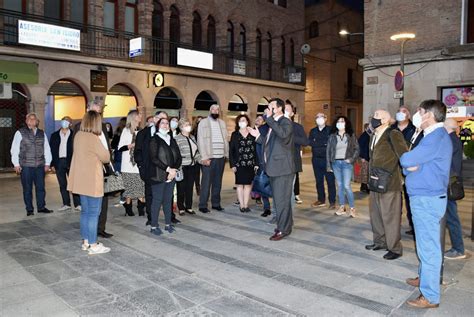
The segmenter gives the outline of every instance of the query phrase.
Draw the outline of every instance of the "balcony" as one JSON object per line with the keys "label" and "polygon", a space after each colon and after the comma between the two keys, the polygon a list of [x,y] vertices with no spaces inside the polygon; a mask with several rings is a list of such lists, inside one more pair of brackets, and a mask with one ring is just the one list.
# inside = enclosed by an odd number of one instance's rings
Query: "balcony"
{"label": "balcony", "polygon": [[[178,67],[183,67],[177,65],[177,48],[182,48],[199,50],[186,43],[178,43],[163,39],[154,37],[128,33],[96,26],[79,24],[69,21],[55,20],[36,15],[22,14],[18,12],[0,9],[0,45],[19,47],[32,50],[38,50],[38,47],[18,43],[18,19],[29,21],[56,25],[81,30],[81,46],[80,51],[59,50],[63,53],[91,57],[140,63]],[[301,67],[286,65],[273,61],[222,51],[213,51],[213,68],[212,72],[246,77],[300,85],[305,86],[305,69]],[[129,58],[129,40],[137,37],[143,37],[145,44],[145,49],[143,55],[133,58]],[[41,47],[42,51],[58,52],[58,50],[45,47]]]}

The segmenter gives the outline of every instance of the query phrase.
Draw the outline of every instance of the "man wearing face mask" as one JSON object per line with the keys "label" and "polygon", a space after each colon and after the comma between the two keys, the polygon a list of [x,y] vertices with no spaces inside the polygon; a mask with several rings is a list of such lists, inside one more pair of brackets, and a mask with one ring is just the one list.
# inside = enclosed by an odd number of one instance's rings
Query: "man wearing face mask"
{"label": "man wearing face mask", "polygon": [[309,136],[309,144],[312,148],[312,165],[316,181],[317,197],[317,201],[312,203],[311,207],[316,208],[326,206],[326,200],[324,184],[324,179],[326,179],[329,197],[329,209],[335,209],[336,196],[335,179],[334,173],[327,171],[327,162],[326,158],[327,146],[331,128],[326,125],[327,119],[326,115],[322,113],[318,113],[316,116],[316,127],[311,130]]}
{"label": "man wearing face mask", "polygon": [[[424,136],[416,148],[402,156],[400,160],[406,179],[406,184],[410,200],[416,237],[416,250],[420,262],[419,273],[419,282],[420,296],[414,300],[407,301],[408,305],[420,308],[434,308],[439,306],[440,300],[440,277],[442,258],[440,235],[440,223],[446,211],[447,203],[447,193],[453,149],[452,142],[443,124],[446,117],[446,107],[440,100],[426,100],[421,103],[418,112],[421,117],[421,128],[424,132]],[[408,279],[407,283],[412,284],[413,279]]]}
{"label": "man wearing face mask", "polygon": [[211,208],[218,211],[225,211],[221,204],[221,194],[222,180],[225,164],[225,160],[229,155],[228,132],[224,121],[219,118],[220,107],[216,104],[210,106],[210,113],[208,117],[201,120],[199,124],[197,137],[198,149],[201,154],[202,173],[199,209],[202,213],[209,213],[208,205],[209,195],[211,194]]}
{"label": "man wearing face mask", "polygon": [[309,145],[309,142],[302,125],[294,121],[295,112],[296,110],[291,101],[287,99],[285,102],[285,111],[284,115],[292,121],[293,127],[293,137],[295,148],[295,164],[297,169],[294,187],[294,201],[298,204],[304,203],[299,197],[300,192],[299,177],[299,173],[303,171],[302,167],[301,148]]}
{"label": "man wearing face mask", "polygon": [[387,260],[393,260],[402,256],[401,232],[401,216],[402,210],[401,206],[402,177],[399,165],[399,157],[408,150],[408,148],[401,132],[390,128],[389,124],[391,118],[389,113],[384,110],[377,110],[371,120],[371,125],[374,130],[374,132],[370,139],[370,145],[369,178],[372,177],[371,170],[376,168],[385,170],[390,173],[385,189],[376,188],[372,188],[369,183],[370,194],[369,198],[370,220],[373,233],[373,244],[364,246],[368,250],[388,250],[388,252],[382,257]]}
{"label": "man wearing face mask", "polygon": [[[71,128],[72,120],[71,118],[66,116],[61,121],[61,128],[52,134],[50,140],[50,144],[52,156],[51,166],[52,170],[56,172],[56,176],[58,180],[62,201],[62,207],[57,210],[62,211],[71,209],[70,193],[67,189],[67,175],[68,177],[73,151],[73,138],[72,136],[73,132]],[[76,210],[81,210],[79,195],[73,193],[73,202]]]}

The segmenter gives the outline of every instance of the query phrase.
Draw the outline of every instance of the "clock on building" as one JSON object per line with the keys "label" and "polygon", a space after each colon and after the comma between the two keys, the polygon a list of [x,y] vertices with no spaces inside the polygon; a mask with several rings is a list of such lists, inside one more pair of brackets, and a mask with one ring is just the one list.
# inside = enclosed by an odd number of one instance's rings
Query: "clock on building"
{"label": "clock on building", "polygon": [[154,76],[153,81],[155,86],[158,87],[162,87],[164,84],[164,75],[161,73],[156,73]]}

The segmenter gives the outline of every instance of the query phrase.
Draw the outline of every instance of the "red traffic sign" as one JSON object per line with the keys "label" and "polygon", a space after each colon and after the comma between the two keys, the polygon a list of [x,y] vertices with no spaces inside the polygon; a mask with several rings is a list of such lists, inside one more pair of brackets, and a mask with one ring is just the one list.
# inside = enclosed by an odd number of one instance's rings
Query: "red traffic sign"
{"label": "red traffic sign", "polygon": [[403,89],[404,81],[404,75],[402,71],[400,70],[396,72],[395,78],[394,82],[395,88],[397,91],[401,91]]}

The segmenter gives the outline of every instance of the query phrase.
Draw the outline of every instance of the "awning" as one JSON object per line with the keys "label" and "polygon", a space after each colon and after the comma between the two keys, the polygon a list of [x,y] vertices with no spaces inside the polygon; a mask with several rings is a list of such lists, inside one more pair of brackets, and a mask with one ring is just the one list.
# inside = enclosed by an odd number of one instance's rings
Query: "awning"
{"label": "awning", "polygon": [[0,82],[18,83],[27,84],[38,84],[39,80],[38,69],[38,64],[34,63],[21,62],[13,61],[0,60]]}

